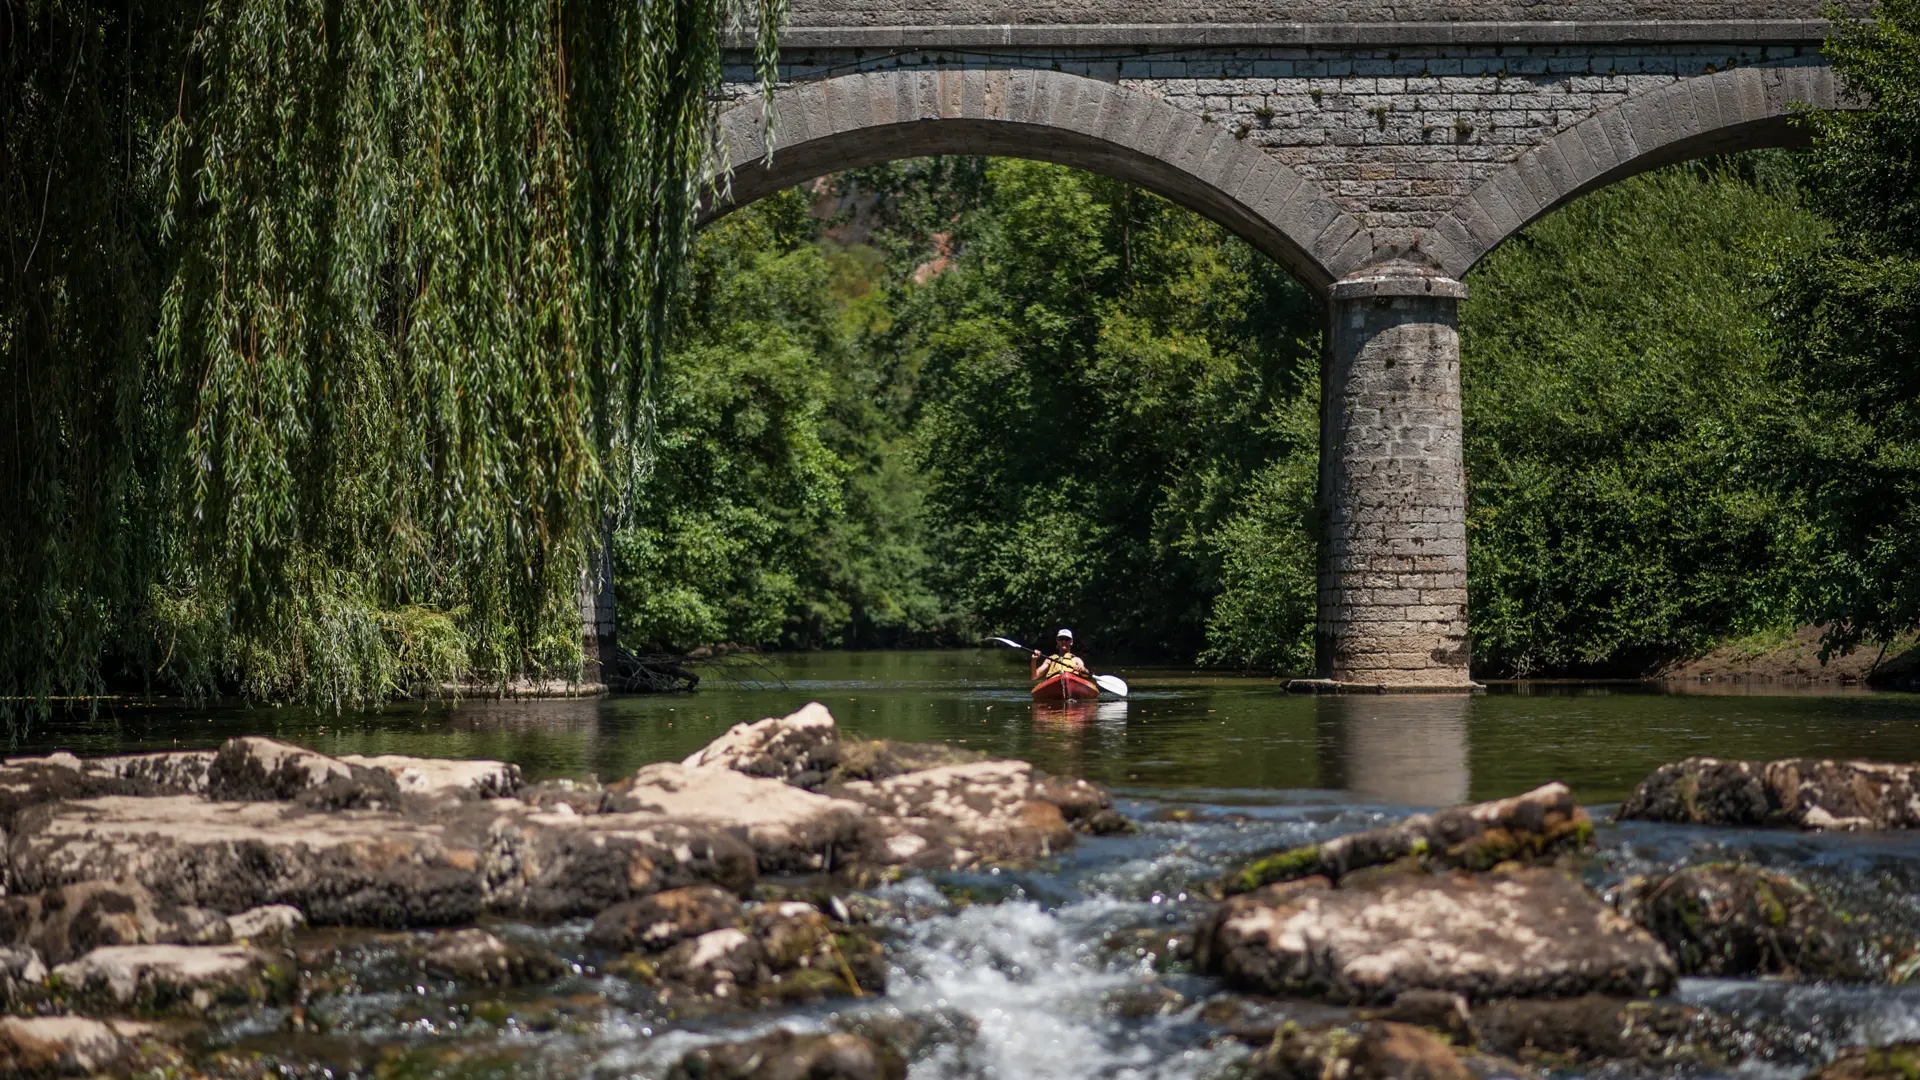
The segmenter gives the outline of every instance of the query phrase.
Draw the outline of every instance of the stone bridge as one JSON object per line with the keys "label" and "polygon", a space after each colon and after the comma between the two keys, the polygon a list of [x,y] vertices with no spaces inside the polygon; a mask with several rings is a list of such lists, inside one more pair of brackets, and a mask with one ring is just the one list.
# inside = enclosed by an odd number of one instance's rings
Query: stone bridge
{"label": "stone bridge", "polygon": [[917,155],[1007,155],[1067,164],[1135,183],[1218,222],[1283,264],[1325,298],[1328,320],[1322,414],[1318,676],[1353,688],[1454,689],[1470,688],[1457,307],[1468,270],[1517,229],[1584,192],[1652,168],[1708,154],[1793,143],[1792,108],[1839,106],[1840,90],[1819,49],[1825,26],[1814,0],[1414,0],[1394,5],[1375,0],[1059,0],[938,6],[911,0],[796,0],[782,43],[782,83],[772,104],[773,154],[744,52],[735,58],[723,121],[734,206],[832,171]]}

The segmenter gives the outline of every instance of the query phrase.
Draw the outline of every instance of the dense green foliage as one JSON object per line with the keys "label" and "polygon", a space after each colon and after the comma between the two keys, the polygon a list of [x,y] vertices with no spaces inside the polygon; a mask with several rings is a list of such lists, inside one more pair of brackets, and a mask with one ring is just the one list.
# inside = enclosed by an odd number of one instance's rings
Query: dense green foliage
{"label": "dense green foliage", "polygon": [[822,225],[807,216],[810,200],[796,189],[731,216],[706,232],[695,255],[680,326],[663,368],[659,397],[659,438],[651,471],[615,539],[619,607],[626,643],[642,652],[681,649],[713,641],[793,646],[882,645],[938,640],[948,620],[927,579],[919,500],[923,487],[905,451],[901,404],[892,365],[870,362],[865,342],[885,321],[882,256],[871,246],[845,248],[819,236]]}
{"label": "dense green foliage", "polygon": [[[685,326],[668,366],[661,459],[621,549],[629,641],[662,648],[723,639],[776,646],[961,640],[992,630],[1033,636],[1064,620],[1096,651],[1299,672],[1312,661],[1317,314],[1304,293],[1217,226],[1111,181],[1051,166],[996,160],[982,170],[926,161],[837,178],[841,206],[859,204],[871,234],[847,246],[847,218],[811,218],[798,195],[741,213],[703,238]],[[1821,565],[1837,528],[1807,470],[1854,466],[1829,448],[1848,431],[1795,373],[1774,323],[1781,253],[1825,250],[1829,227],[1801,201],[1792,157],[1762,154],[1667,170],[1596,193],[1529,228],[1476,269],[1462,314],[1473,628],[1479,669],[1491,673],[1632,672],[1728,638],[1793,626],[1819,612]]]}
{"label": "dense green foliage", "polygon": [[1470,615],[1477,664],[1500,673],[1632,668],[1708,646],[1718,637],[1792,624],[1810,559],[1805,497],[1788,475],[1802,453],[1793,394],[1775,375],[1764,274],[1776,250],[1811,247],[1823,235],[1818,219],[1797,204],[1788,160],[1759,154],[1732,164],[1668,170],[1597,192],[1542,220],[1493,253],[1470,277],[1471,297],[1462,307],[1462,364],[1470,502]]}
{"label": "dense green foliage", "polygon": [[1818,521],[1808,586],[1811,614],[1831,627],[1828,644],[1843,646],[1920,627],[1920,2],[1888,0],[1865,22],[1841,22],[1827,49],[1849,92],[1866,108],[1803,117],[1815,140],[1801,175],[1808,202],[1832,227],[1824,242],[1802,246],[1782,245],[1772,335],[1781,356],[1779,372],[1799,403],[1793,434],[1806,451],[1796,463],[1791,481],[1811,498]]}
{"label": "dense green foliage", "polygon": [[866,206],[882,227],[853,247],[832,241],[822,220],[809,232],[792,196],[734,215],[701,241],[683,330],[664,370],[660,458],[618,546],[627,643],[650,649],[721,640],[787,645],[951,641],[998,629],[1039,636],[1062,618],[1081,627],[1090,647],[1139,655],[1192,657],[1208,646],[1221,662],[1294,666],[1308,658],[1312,615],[1311,502],[1317,432],[1312,301],[1304,290],[1224,231],[1153,196],[1096,176],[1032,162],[994,161],[985,166],[926,161],[844,177],[845,202]]}
{"label": "dense green foliage", "polygon": [[642,4],[309,2],[94,5],[72,0],[8,4],[0,127],[0,242],[7,268],[0,292],[0,506],[0,703],[96,690],[104,671],[195,692],[238,681],[257,694],[338,701],[376,699],[409,682],[578,669],[575,591],[584,554],[615,495],[630,488],[647,429],[649,369],[665,334],[665,308],[716,160],[714,102],[726,30],[756,27],[769,81],[779,0],[643,0]]}

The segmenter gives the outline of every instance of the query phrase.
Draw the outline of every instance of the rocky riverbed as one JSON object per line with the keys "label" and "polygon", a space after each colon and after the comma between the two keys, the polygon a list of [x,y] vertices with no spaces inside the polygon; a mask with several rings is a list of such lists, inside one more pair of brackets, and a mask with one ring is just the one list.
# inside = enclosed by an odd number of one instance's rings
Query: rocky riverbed
{"label": "rocky riverbed", "polygon": [[615,782],[523,781],[510,763],[332,756],[261,738],[238,738],[211,752],[11,759],[0,769],[0,823],[7,851],[0,911],[0,1076],[547,1076],[733,1078],[1287,1077],[1302,1080],[1450,1080],[1559,1073],[1912,1077],[1920,1031],[1920,994],[1906,988],[1920,963],[1920,853],[1903,830],[1920,818],[1913,768],[1850,763],[1682,761],[1658,770],[1619,810],[1581,807],[1561,785],[1418,815],[1309,797],[1238,807],[1115,800],[1099,786],[950,746],[843,739],[823,706],[736,727],[683,762],[651,764]]}

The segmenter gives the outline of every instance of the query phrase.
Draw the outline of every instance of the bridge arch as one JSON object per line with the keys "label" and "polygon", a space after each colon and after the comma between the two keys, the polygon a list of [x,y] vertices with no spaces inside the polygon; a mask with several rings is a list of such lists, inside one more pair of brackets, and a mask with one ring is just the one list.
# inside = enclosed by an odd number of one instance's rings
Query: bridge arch
{"label": "bridge arch", "polygon": [[773,150],[748,66],[734,83],[740,98],[721,118],[731,188],[709,217],[827,173],[901,158],[950,154],[1024,157],[1087,169],[1141,186],[1216,221],[1266,253],[1327,299],[1328,326],[1322,373],[1318,657],[1309,689],[1471,690],[1457,310],[1468,270],[1519,229],[1579,195],[1647,170],[1705,155],[1796,143],[1791,107],[1849,105],[1817,46],[1824,30],[1802,0],[1755,0],[1775,17],[1577,22],[1531,6],[1518,21],[964,26],[834,25],[839,0],[796,0],[818,17],[792,34],[791,78],[772,98]]}
{"label": "bridge arch", "polygon": [[1805,144],[1805,134],[1792,123],[1793,107],[1840,108],[1848,105],[1832,69],[1824,64],[1781,67],[1741,67],[1693,77],[1635,96],[1583,119],[1485,179],[1435,224],[1425,248],[1446,275],[1460,279],[1487,254],[1526,225],[1583,194],[1655,168],[1717,154]]}
{"label": "bridge arch", "polygon": [[773,153],[768,153],[762,102],[756,99],[731,107],[720,118],[730,169],[729,195],[712,216],[824,174],[901,158],[940,155],[1009,156],[1073,166],[1135,184],[1208,217],[1275,259],[1316,291],[1324,293],[1337,277],[1329,267],[1349,263],[1372,247],[1366,230],[1313,183],[1223,126],[1142,93],[1082,75],[1037,69],[893,69],[824,78],[781,89],[772,99]]}

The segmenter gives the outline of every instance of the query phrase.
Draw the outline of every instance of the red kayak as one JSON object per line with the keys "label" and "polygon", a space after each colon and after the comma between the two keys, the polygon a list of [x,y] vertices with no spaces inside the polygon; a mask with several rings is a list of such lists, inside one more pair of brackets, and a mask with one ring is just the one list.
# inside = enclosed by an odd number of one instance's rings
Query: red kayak
{"label": "red kayak", "polygon": [[1100,688],[1093,682],[1074,673],[1061,673],[1035,683],[1031,691],[1032,698],[1037,701],[1067,701],[1071,700],[1088,701],[1098,700]]}

